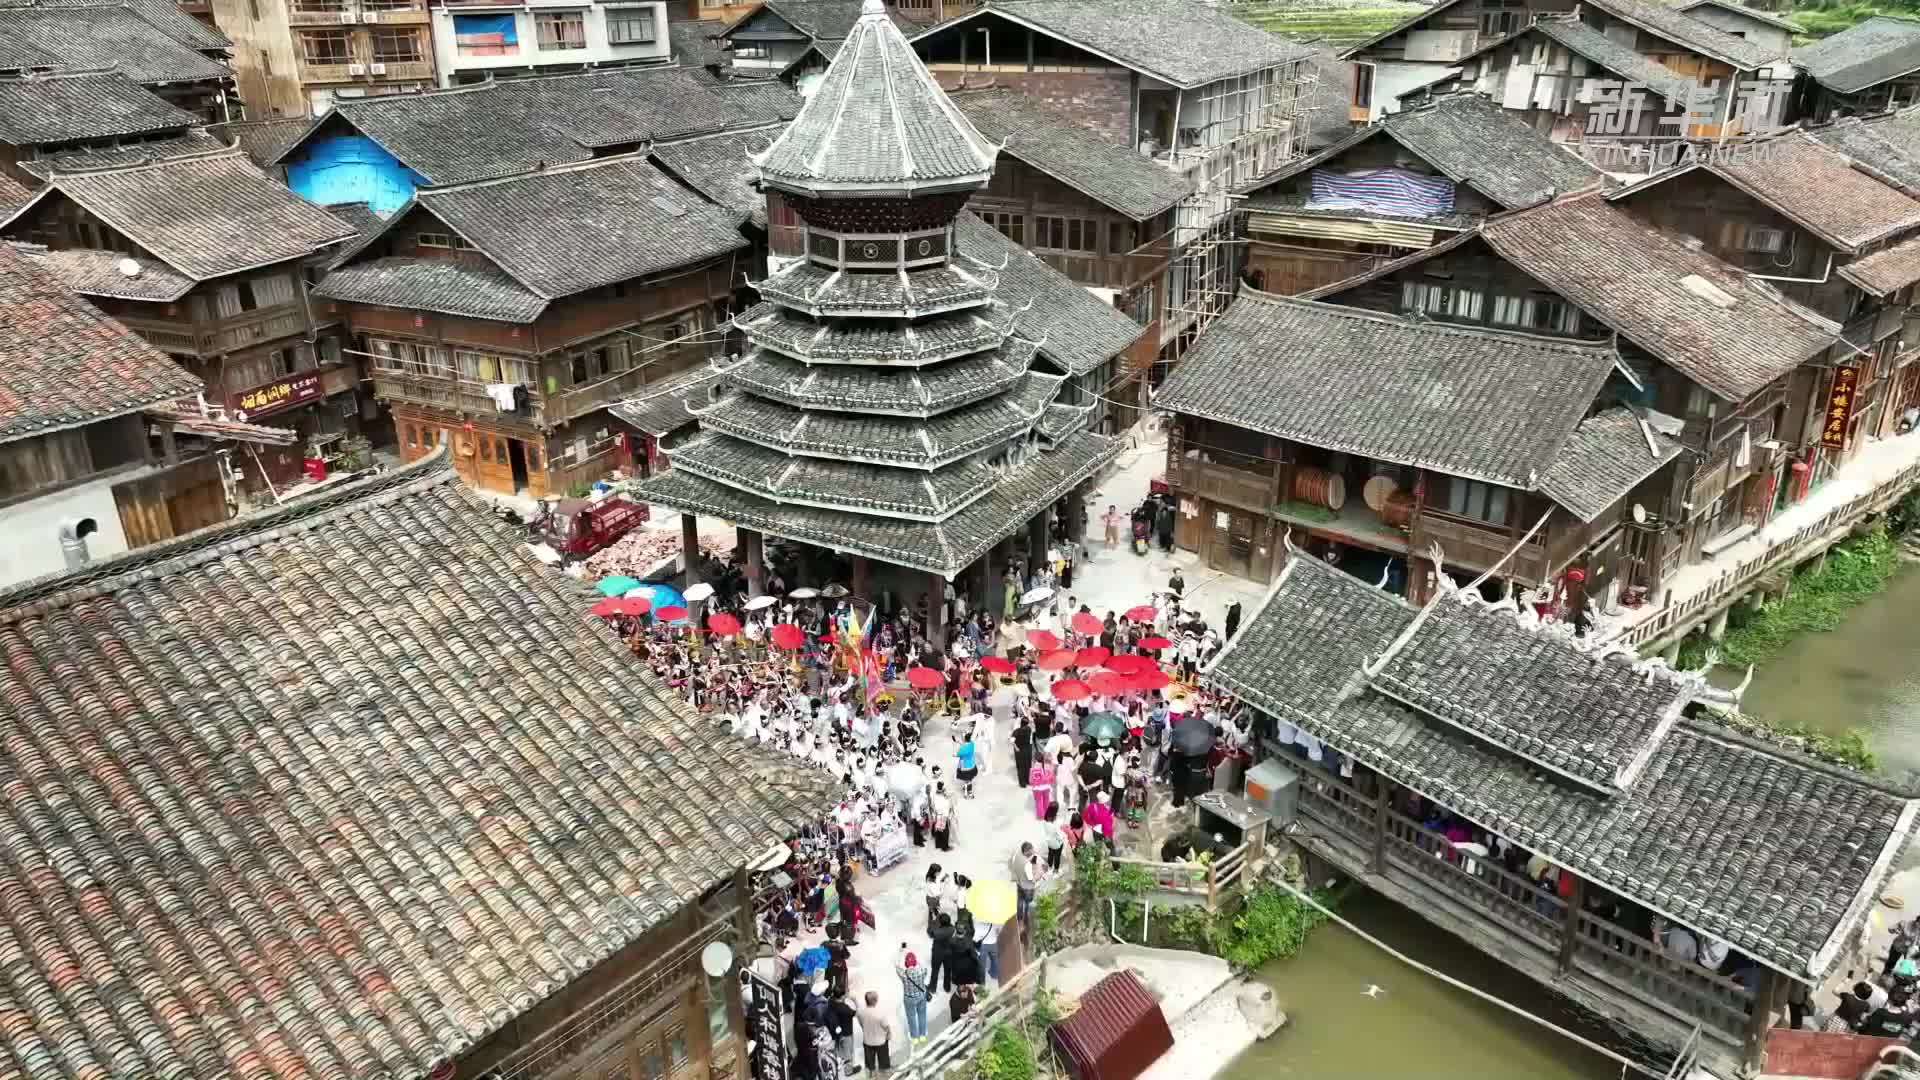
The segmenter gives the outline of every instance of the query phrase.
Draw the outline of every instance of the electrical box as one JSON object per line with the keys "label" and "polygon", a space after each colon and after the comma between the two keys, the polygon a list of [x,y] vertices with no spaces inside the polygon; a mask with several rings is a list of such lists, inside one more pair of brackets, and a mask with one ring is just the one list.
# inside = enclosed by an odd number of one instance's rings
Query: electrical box
{"label": "electrical box", "polygon": [[1247,773],[1245,781],[1245,797],[1248,802],[1263,809],[1271,822],[1281,829],[1291,825],[1296,817],[1299,778],[1296,772],[1277,758],[1269,758],[1255,766]]}

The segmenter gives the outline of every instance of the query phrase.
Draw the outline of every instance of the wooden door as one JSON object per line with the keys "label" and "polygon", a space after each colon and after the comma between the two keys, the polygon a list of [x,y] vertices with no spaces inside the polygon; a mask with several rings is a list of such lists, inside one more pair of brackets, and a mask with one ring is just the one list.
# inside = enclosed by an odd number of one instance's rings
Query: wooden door
{"label": "wooden door", "polygon": [[1209,552],[1209,565],[1214,569],[1244,577],[1250,576],[1253,550],[1253,516],[1246,511],[1209,504],[1211,516],[1210,524],[1214,533]]}

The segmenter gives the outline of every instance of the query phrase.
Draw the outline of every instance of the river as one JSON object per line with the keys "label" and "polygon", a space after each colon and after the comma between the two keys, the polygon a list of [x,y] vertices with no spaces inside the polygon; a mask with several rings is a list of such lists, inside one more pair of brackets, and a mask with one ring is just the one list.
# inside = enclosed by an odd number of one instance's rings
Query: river
{"label": "river", "polygon": [[[1548,1030],[1405,965],[1338,924],[1315,929],[1298,955],[1261,968],[1257,978],[1273,988],[1289,1020],[1278,1034],[1247,1051],[1221,1075],[1221,1080],[1271,1080],[1275,1078],[1421,1077],[1425,1080],[1617,1080],[1620,1065]],[[1603,1044],[1619,1047],[1618,1036],[1521,975],[1376,894],[1356,889],[1337,908],[1343,917],[1407,955]],[[1370,998],[1364,991],[1375,984],[1384,992]]]}
{"label": "river", "polygon": [[[1920,567],[1905,567],[1883,591],[1851,611],[1843,625],[1830,632],[1803,636],[1758,670],[1743,700],[1743,710],[1756,717],[1837,732],[1856,726],[1864,731],[1886,774],[1920,769],[1920,665],[1913,660],[1920,651]],[[1716,672],[1715,682],[1736,683],[1740,672]]]}

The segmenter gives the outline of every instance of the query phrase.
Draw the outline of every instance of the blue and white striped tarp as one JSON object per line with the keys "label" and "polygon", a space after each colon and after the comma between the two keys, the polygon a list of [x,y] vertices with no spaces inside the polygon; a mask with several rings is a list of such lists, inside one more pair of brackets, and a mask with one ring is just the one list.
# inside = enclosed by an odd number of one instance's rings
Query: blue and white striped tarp
{"label": "blue and white striped tarp", "polygon": [[1315,168],[1311,175],[1311,195],[1306,208],[1318,210],[1362,210],[1400,217],[1428,217],[1451,213],[1454,207],[1455,184],[1446,178],[1422,175],[1395,168],[1382,168],[1372,170],[1344,173]]}

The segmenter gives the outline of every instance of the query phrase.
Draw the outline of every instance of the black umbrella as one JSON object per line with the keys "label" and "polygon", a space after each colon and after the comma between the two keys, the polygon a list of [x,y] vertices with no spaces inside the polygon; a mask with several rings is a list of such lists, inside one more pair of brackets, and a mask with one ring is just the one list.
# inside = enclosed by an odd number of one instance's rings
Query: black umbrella
{"label": "black umbrella", "polygon": [[1170,736],[1170,748],[1172,753],[1188,755],[1201,755],[1210,753],[1214,745],[1215,735],[1212,725],[1201,716],[1190,716],[1173,727]]}

